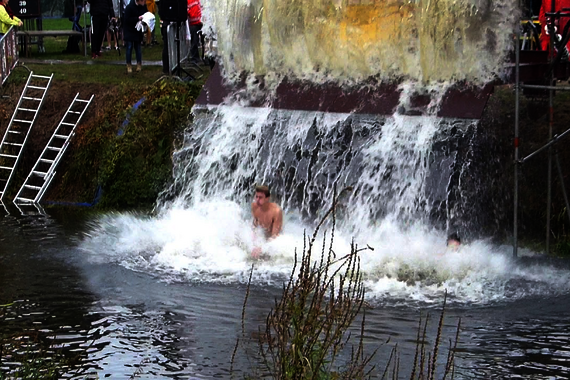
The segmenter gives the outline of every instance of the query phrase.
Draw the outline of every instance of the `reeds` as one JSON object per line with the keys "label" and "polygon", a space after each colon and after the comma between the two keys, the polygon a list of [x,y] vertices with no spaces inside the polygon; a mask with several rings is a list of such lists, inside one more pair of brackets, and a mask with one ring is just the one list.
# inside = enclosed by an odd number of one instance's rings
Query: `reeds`
{"label": "reeds", "polygon": [[[365,293],[360,268],[359,252],[372,247],[360,248],[352,241],[349,253],[337,259],[333,247],[335,224],[335,209],[342,194],[351,188],[346,188],[339,195],[334,197],[332,206],[318,224],[311,237],[304,236],[304,244],[300,259],[295,251],[295,262],[288,281],[283,285],[282,296],[275,303],[259,332],[257,343],[265,377],[284,380],[303,379],[361,379],[374,377],[400,379],[400,360],[397,344],[392,350],[382,374],[375,373],[376,366],[372,362],[377,350],[369,354],[364,353],[363,339],[365,332],[366,318],[364,298]],[[435,378],[444,317],[444,311],[442,311],[433,348],[429,351],[427,343],[427,331],[429,315],[424,320],[420,317],[414,361],[409,379],[430,380]],[[450,341],[449,353],[443,370],[442,379],[453,373],[454,351],[457,344],[460,324],[454,342]],[[362,311],[358,343],[350,346],[350,327]],[[316,244],[318,234],[328,218],[332,219],[330,234],[323,233],[322,245]],[[248,283],[242,313],[242,342],[245,335],[246,306],[250,288]],[[350,352],[349,359],[341,364],[337,362],[340,352]],[[239,337],[232,356],[230,372],[232,372],[236,354],[240,346]],[[315,252],[320,248],[320,256],[314,262]],[[446,293],[443,308],[447,298]]]}

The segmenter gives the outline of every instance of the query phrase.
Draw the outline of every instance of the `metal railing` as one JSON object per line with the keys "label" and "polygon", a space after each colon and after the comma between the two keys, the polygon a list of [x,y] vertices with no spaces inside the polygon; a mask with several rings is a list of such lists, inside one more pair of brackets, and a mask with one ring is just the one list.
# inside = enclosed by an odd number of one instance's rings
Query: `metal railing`
{"label": "metal railing", "polygon": [[167,33],[169,65],[169,72],[172,73],[179,69],[178,65],[186,60],[190,53],[190,39],[189,30],[187,22],[181,23],[171,22],[167,27]]}
{"label": "metal railing", "polygon": [[16,65],[19,59],[17,38],[16,33],[16,29],[12,26],[5,35],[0,38],[0,70],[1,84],[3,85]]}

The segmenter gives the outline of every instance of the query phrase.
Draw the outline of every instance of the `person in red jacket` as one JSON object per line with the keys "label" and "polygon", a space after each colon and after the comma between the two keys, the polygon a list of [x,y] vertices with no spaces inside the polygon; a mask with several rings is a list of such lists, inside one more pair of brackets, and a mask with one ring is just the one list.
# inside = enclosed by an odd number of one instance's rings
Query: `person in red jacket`
{"label": "person in red jacket", "polygon": [[201,7],[200,0],[187,0],[187,6],[188,20],[190,32],[191,42],[191,47],[190,51],[191,61],[196,64],[200,62],[201,60],[199,53],[199,38],[198,34],[202,27],[201,14]]}
{"label": "person in red jacket", "polygon": [[[552,4],[551,0],[543,0],[542,3],[539,14],[539,19],[541,26],[541,33],[540,37],[541,47],[543,51],[548,51],[550,43],[550,36],[547,30],[549,23],[546,13],[552,12]],[[556,33],[558,35],[562,35],[565,25],[570,21],[570,17],[560,17],[559,19],[555,19]],[[565,8],[569,9],[567,12],[570,13],[570,5],[570,0],[555,0],[555,12],[560,11],[562,12]],[[570,41],[567,45],[568,48],[570,48]]]}

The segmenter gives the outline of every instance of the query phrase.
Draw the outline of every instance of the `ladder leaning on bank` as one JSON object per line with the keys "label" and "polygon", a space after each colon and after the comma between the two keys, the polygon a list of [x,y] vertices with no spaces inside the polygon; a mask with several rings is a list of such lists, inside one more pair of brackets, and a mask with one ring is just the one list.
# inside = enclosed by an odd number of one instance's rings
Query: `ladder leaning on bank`
{"label": "ladder leaning on bank", "polygon": [[94,96],[93,94],[88,100],[78,99],[79,94],[78,92],[60,122],[22,186],[14,199],[14,203],[39,203],[50,184],[55,174],[55,169],[68,146],[76,128],[92,100]]}
{"label": "ladder leaning on bank", "polygon": [[23,149],[35,120],[42,105],[51,82],[53,75],[49,76],[34,75],[32,71],[28,78],[25,86],[0,145],[0,200],[4,199],[7,189],[12,177],[15,168],[21,156]]}

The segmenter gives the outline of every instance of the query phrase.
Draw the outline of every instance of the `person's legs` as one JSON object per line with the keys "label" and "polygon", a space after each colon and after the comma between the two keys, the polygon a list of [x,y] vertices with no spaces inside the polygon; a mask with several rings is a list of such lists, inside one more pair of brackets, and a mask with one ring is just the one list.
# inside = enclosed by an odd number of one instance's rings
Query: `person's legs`
{"label": "person's legs", "polygon": [[107,49],[110,50],[112,48],[111,43],[111,33],[109,29],[107,27],[105,35],[107,40]]}
{"label": "person's legs", "polygon": [[126,54],[125,52],[126,57],[127,71],[128,74],[132,73],[132,57],[133,41],[125,41],[126,47]]}
{"label": "person's legs", "polygon": [[92,16],[93,31],[91,43],[91,47],[92,57],[100,54],[101,47],[105,31],[107,28],[107,18],[100,16]]}
{"label": "person's legs", "polygon": [[136,71],[138,72],[142,70],[142,54],[141,43],[140,41],[136,41],[134,42],[136,58],[137,62],[137,67]]}
{"label": "person's legs", "polygon": [[202,29],[202,24],[197,24],[199,25],[191,25],[189,26],[191,39],[191,50],[190,48],[191,61],[195,62],[199,62],[200,60],[199,49],[198,32]]}
{"label": "person's legs", "polygon": [[132,62],[132,53],[134,41],[125,41],[126,47],[126,62],[127,64],[131,64]]}
{"label": "person's legs", "polygon": [[167,32],[168,24],[169,23],[165,22],[164,23],[161,27],[161,33],[163,42],[162,59],[162,69],[164,74],[169,74],[170,70],[169,65],[168,44]]}

